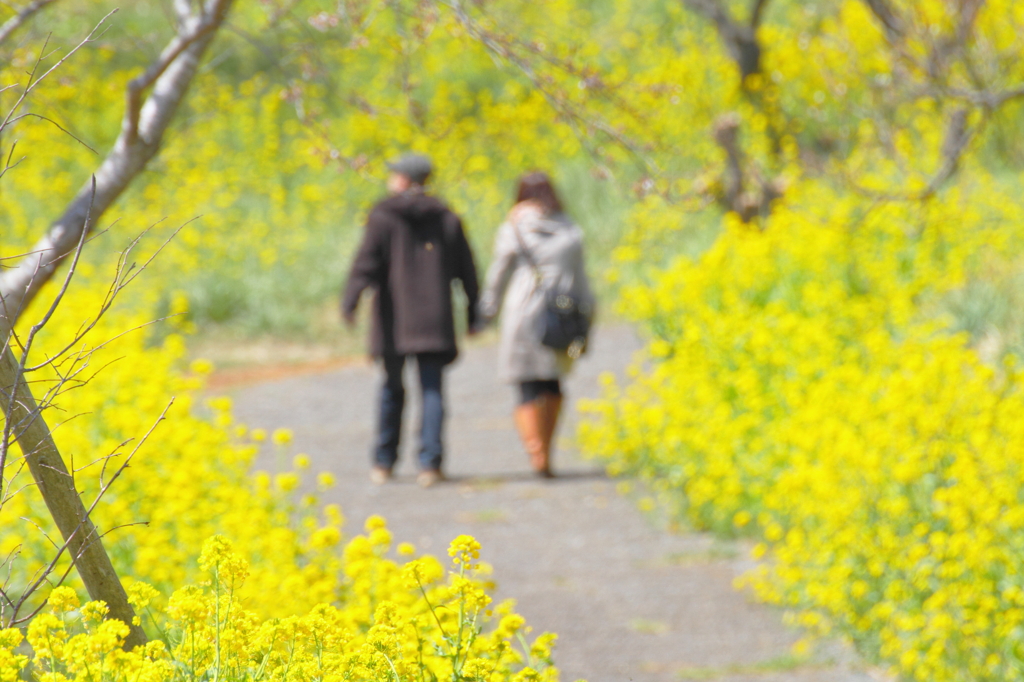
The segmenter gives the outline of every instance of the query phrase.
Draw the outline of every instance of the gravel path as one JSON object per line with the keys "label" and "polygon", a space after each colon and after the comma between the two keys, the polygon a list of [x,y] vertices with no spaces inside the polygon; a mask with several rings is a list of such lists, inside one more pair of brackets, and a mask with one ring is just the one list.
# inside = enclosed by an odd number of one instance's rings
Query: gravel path
{"label": "gravel path", "polygon": [[[499,598],[513,597],[535,632],[552,631],[560,634],[555,656],[564,680],[662,682],[695,679],[729,682],[859,682],[874,679],[838,647],[825,647],[809,660],[797,660],[789,653],[799,634],[783,625],[778,611],[753,603],[731,586],[735,577],[751,566],[743,549],[700,534],[669,534],[651,525],[594,465],[580,459],[564,441],[572,434],[575,417],[570,410],[554,465],[559,477],[549,483],[532,478],[511,423],[512,391],[494,379],[495,348],[487,345],[467,349],[446,376],[448,413],[446,471],[451,481],[425,491],[415,485],[413,425],[418,418],[417,404],[407,405],[407,428],[396,482],[377,488],[368,483],[368,454],[372,435],[378,370],[366,362],[317,375],[295,376],[233,390],[237,417],[254,427],[293,429],[296,451],[310,454],[314,471],[333,471],[340,484],[326,499],[341,504],[352,533],[374,512],[386,516],[397,541],[412,541],[419,550],[443,556],[449,541],[460,533],[474,534],[483,544],[483,558],[493,564]],[[621,373],[640,344],[628,328],[598,329],[591,353],[579,364],[567,387],[570,401],[598,394],[598,376],[605,371]]]}

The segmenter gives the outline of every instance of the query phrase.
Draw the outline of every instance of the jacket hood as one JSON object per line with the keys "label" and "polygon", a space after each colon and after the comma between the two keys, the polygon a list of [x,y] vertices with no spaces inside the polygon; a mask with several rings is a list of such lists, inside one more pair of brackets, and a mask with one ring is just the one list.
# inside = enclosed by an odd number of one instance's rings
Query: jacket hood
{"label": "jacket hood", "polygon": [[411,224],[415,225],[429,218],[438,216],[448,212],[448,208],[442,201],[421,191],[407,191],[387,198],[378,205],[380,209],[399,215]]}
{"label": "jacket hood", "polygon": [[534,233],[541,233],[552,234],[558,232],[574,225],[571,219],[564,213],[546,215],[539,210],[531,207],[522,211],[513,219],[518,228],[525,234]]}

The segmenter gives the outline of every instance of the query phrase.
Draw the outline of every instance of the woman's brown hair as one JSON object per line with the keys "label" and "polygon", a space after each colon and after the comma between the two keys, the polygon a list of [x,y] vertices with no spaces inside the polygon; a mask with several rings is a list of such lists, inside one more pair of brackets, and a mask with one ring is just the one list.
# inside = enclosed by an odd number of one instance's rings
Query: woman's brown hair
{"label": "woman's brown hair", "polygon": [[518,182],[516,197],[516,203],[531,201],[539,204],[548,216],[564,212],[563,206],[554,188],[549,176],[543,172],[531,172],[521,177]]}

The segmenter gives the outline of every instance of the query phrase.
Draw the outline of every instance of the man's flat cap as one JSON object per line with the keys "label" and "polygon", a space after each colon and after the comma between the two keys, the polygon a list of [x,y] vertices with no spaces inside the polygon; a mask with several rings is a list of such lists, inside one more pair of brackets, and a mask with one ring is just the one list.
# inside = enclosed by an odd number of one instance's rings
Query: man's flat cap
{"label": "man's flat cap", "polygon": [[421,154],[410,153],[402,156],[388,163],[387,166],[392,172],[397,173],[406,177],[413,182],[419,184],[423,184],[432,173],[432,163],[429,157]]}

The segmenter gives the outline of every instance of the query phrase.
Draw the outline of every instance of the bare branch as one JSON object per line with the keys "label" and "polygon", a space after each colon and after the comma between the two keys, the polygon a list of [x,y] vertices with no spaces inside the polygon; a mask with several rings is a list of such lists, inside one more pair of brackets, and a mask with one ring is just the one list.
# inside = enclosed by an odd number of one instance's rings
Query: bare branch
{"label": "bare branch", "polygon": [[36,118],[50,123],[94,154],[98,153],[95,149],[52,119],[46,116],[31,112],[28,112],[11,119],[10,124],[13,124],[25,118]]}
{"label": "bare branch", "polygon": [[[112,306],[116,297],[144,271],[173,239],[189,224],[199,218],[192,218],[174,230],[155,252],[139,267],[126,268],[127,259],[135,247],[151,227],[135,238],[127,248],[119,254],[118,262],[112,282],[96,315],[80,328],[72,339],[52,357],[59,357],[69,352],[71,348],[83,340],[86,335],[91,332]],[[161,318],[138,326],[123,332],[93,348],[92,351],[102,348],[118,338],[167,318]],[[27,372],[35,371],[53,363],[51,358],[38,365],[26,368]]]}
{"label": "bare branch", "polygon": [[[33,326],[23,347],[22,357],[17,367],[15,378],[15,382],[11,384],[11,394],[4,397],[8,400],[4,412],[5,419],[2,437],[0,444],[0,491],[2,491],[3,475],[6,464],[11,436],[15,427],[13,420],[16,403],[15,390],[17,383],[23,381],[28,355],[35,336],[48,322],[66,293],[77,267],[84,243],[85,230],[83,231],[75,252],[72,264],[61,288],[44,317],[40,322]],[[9,353],[9,344],[5,342],[3,349],[4,353]],[[0,338],[7,339],[7,334]]]}
{"label": "bare branch", "polygon": [[750,26],[755,29],[760,26],[763,17],[763,13],[768,3],[768,0],[754,0],[754,4],[751,11],[750,22]]}
{"label": "bare branch", "polygon": [[35,0],[20,10],[17,14],[6,21],[0,28],[0,46],[19,28],[23,25],[34,15],[49,5],[53,4],[57,0]]}
{"label": "bare branch", "polygon": [[0,125],[0,131],[4,130],[10,124],[11,120],[17,113],[33,90],[51,74],[58,69],[84,46],[96,40],[97,34],[109,18],[119,10],[115,9],[102,18],[84,40],[83,40],[41,75],[37,79],[35,76],[44,57],[45,44],[29,76],[29,81],[16,102]]}
{"label": "bare branch", "polygon": [[198,22],[192,21],[187,33],[176,36],[164,50],[156,62],[143,73],[130,80],[127,87],[125,119],[122,130],[127,142],[134,142],[138,134],[139,117],[142,105],[142,93],[156,82],[185,50],[205,36],[210,34],[220,26],[219,21],[209,20]]}
{"label": "bare branch", "polygon": [[881,202],[896,201],[922,201],[932,198],[938,191],[956,172],[963,156],[970,144],[986,125],[988,117],[984,117],[973,127],[968,127],[967,122],[970,112],[966,107],[953,112],[947,123],[946,133],[941,150],[942,164],[932,176],[921,191],[910,193],[886,193],[866,188],[860,185],[847,173],[842,173],[843,180],[851,189],[859,194]]}
{"label": "bare branch", "polygon": [[[4,168],[0,172],[0,179],[10,170],[18,166],[26,157],[21,157],[17,162],[12,163],[13,156],[17,145],[17,140],[12,145],[6,162]],[[0,259],[1,261],[5,259]]]}
{"label": "bare branch", "polygon": [[101,489],[87,511],[91,514],[95,507],[117,479],[130,464],[130,462],[156,429],[160,423],[164,421],[168,412],[175,402],[174,398],[172,398],[157,419],[131,452],[126,456],[125,461],[120,464],[111,477],[106,483],[101,483]]}
{"label": "bare branch", "polygon": [[[24,346],[21,368],[21,373],[24,374],[25,365],[35,337],[48,323],[56,311],[67,292],[78,266],[85,243],[92,210],[91,202],[85,221],[86,228],[82,232],[77,243],[70,266],[61,287],[53,299],[49,308],[41,319],[31,327],[29,335]],[[92,197],[95,197],[95,177],[92,177]]]}
{"label": "bare branch", "polygon": [[[1024,97],[1024,85],[1008,90],[995,92],[983,91],[971,91],[959,89],[948,89],[942,92],[953,98],[965,101],[991,111],[997,109],[1010,100]],[[933,91],[932,96],[940,94]]]}
{"label": "bare branch", "polygon": [[[55,545],[56,551],[50,562],[38,569],[33,578],[23,590],[18,602],[12,604],[12,612],[9,625],[15,625],[19,623],[26,622],[36,615],[45,606],[44,602],[30,613],[19,618],[18,614],[32,596],[52,575],[64,554],[68,550],[71,540],[70,538],[59,545]],[[75,563],[73,560],[71,564],[66,568],[57,583],[63,583],[66,579]]]}
{"label": "bare branch", "polygon": [[[46,607],[46,602],[41,603],[29,613],[19,616],[18,613],[35,591],[39,589],[43,582],[48,582],[56,568],[56,561],[39,569],[36,574],[40,579],[32,581],[30,587],[22,592],[22,596],[16,604],[11,601],[5,590],[0,590],[0,596],[12,606],[13,614],[7,625],[15,627],[31,621],[34,617]],[[116,530],[141,525],[148,525],[148,522],[136,522],[117,525],[99,535],[100,540]],[[50,583],[55,586],[63,584],[67,579],[75,564],[73,560],[70,565],[66,568],[56,581]],[[67,549],[66,544],[55,548],[59,551],[57,558]],[[131,648],[130,636],[124,643],[126,647]]]}
{"label": "bare branch", "polygon": [[956,172],[963,154],[979,128],[984,122],[974,129],[967,128],[967,122],[970,111],[964,107],[953,112],[947,124],[946,134],[941,151],[943,158],[943,165],[917,198],[921,200],[929,198],[934,195],[943,184]]}
{"label": "bare branch", "polygon": [[[13,430],[15,426],[13,419],[15,407],[17,382],[23,381],[26,371],[26,365],[35,336],[49,321],[64,297],[76,270],[85,242],[86,231],[84,230],[76,248],[71,266],[61,288],[43,318],[32,327],[23,346],[22,356],[15,375],[16,381],[12,385],[11,393],[4,411],[5,419],[2,438],[0,445],[0,487],[3,482],[3,476],[12,434],[17,439],[17,435]],[[3,351],[9,353],[9,346],[5,342]],[[17,427],[25,427],[20,422]]]}

